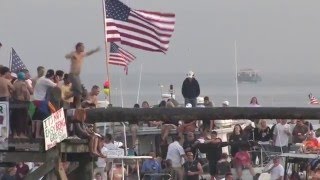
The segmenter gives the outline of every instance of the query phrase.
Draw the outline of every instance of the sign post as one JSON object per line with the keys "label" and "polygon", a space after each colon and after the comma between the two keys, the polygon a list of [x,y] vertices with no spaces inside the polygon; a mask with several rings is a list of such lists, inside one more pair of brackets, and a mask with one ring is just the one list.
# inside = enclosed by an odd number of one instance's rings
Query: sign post
{"label": "sign post", "polygon": [[56,146],[56,144],[62,141],[68,137],[64,111],[62,107],[61,109],[54,113],[43,121],[43,125],[45,141],[45,149],[46,151],[51,148],[55,146]]}
{"label": "sign post", "polygon": [[9,127],[9,103],[5,101],[0,101],[0,150],[8,150],[8,145]]}

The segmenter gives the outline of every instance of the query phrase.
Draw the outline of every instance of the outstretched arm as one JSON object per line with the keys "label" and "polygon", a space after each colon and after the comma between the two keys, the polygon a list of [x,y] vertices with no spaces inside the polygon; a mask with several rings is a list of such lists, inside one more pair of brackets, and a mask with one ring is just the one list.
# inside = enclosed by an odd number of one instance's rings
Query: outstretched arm
{"label": "outstretched arm", "polygon": [[73,56],[73,52],[66,54],[65,57],[67,59],[71,59]]}
{"label": "outstretched arm", "polygon": [[86,56],[92,55],[93,54],[99,51],[100,49],[100,47],[97,48],[93,50],[88,51],[85,55]]}

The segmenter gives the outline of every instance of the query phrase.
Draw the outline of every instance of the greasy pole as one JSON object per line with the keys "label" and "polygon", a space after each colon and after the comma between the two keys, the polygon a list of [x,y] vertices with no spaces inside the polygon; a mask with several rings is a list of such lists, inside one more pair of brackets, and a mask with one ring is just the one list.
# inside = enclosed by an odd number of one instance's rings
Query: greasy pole
{"label": "greasy pole", "polygon": [[87,122],[91,123],[98,122],[120,122],[136,120],[143,121],[151,121],[178,120],[205,120],[238,119],[315,119],[313,120],[320,119],[320,108],[296,107],[216,107],[212,108],[139,108],[105,108],[87,109]]}

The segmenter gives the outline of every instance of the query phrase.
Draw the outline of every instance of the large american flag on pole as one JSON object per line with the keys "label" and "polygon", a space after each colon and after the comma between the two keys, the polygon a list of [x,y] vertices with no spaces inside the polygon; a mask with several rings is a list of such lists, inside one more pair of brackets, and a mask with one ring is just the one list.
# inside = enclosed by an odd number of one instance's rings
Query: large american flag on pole
{"label": "large american flag on pole", "polygon": [[312,94],[311,92],[308,96],[310,101],[310,104],[314,105],[318,105],[319,103],[318,99],[312,95]]}
{"label": "large american flag on pole", "polygon": [[17,73],[24,69],[27,69],[25,65],[14,49],[12,47],[11,56],[11,66],[10,68],[11,72],[18,74]]}
{"label": "large american flag on pole", "polygon": [[150,11],[133,10],[121,2],[117,0],[105,0],[106,14],[106,37],[108,42],[115,42],[120,41],[121,44],[128,45],[137,48],[149,51],[164,52],[168,51],[170,38],[174,32],[175,18],[175,14],[171,13],[149,12]]}
{"label": "large american flag on pole", "polygon": [[137,58],[132,54],[120,47],[115,43],[110,43],[110,50],[109,59],[108,63],[110,64],[117,65],[125,67],[125,70],[127,74],[128,66],[129,64]]}

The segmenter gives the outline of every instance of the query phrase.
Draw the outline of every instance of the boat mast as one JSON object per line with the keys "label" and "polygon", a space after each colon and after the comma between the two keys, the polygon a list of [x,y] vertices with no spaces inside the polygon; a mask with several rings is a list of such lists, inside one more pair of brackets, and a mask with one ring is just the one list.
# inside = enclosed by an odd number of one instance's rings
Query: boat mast
{"label": "boat mast", "polygon": [[138,88],[137,99],[136,103],[138,104],[139,102],[139,98],[141,86],[142,72],[142,67],[143,67],[141,63],[140,73],[139,80]]}
{"label": "boat mast", "polygon": [[235,67],[235,75],[236,91],[236,104],[238,108],[239,105],[239,96],[238,81],[238,69],[237,54],[237,46],[236,41],[235,39],[234,46],[234,51]]}

